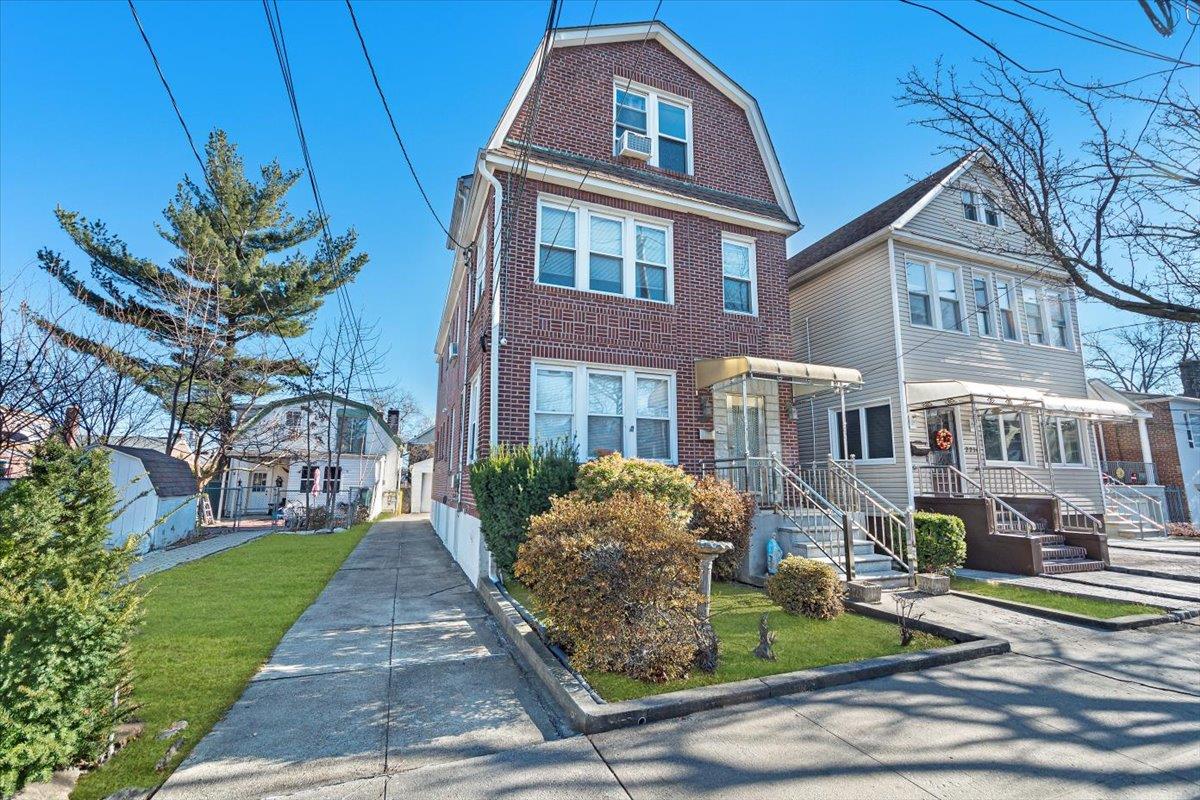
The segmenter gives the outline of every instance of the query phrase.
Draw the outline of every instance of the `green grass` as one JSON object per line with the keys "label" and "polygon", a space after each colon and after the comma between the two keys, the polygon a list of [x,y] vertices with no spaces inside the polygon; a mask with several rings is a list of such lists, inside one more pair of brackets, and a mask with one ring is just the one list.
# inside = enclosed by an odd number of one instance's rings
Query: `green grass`
{"label": "green grass", "polygon": [[[240,547],[143,578],[140,583],[145,592],[143,625],[131,643],[134,667],[133,700],[139,706],[133,715],[146,724],[142,735],[119,752],[112,761],[83,776],[71,796],[75,800],[99,799],[125,787],[153,787],[162,782],[236,699],[294,621],[310,605],[370,526],[363,522],[342,533],[316,536],[270,535]],[[168,749],[169,741],[158,741],[154,735],[178,720],[188,720],[184,746],[164,772],[155,772],[154,765]]]}
{"label": "green grass", "polygon": [[1100,620],[1138,614],[1162,614],[1162,608],[1140,604],[1077,596],[1036,588],[1020,586],[1005,583],[954,577],[951,581],[951,588],[957,591],[1022,603],[1043,608],[1064,611]]}
{"label": "green grass", "polygon": [[[695,672],[687,679],[657,684],[640,681],[615,673],[585,672],[584,677],[605,700],[614,702],[684,689],[723,683],[949,645],[950,641],[919,632],[907,648],[900,647],[898,625],[847,612],[833,620],[818,620],[786,614],[760,590],[739,584],[718,583],[713,586],[712,623],[719,640],[719,667],[714,673]],[[769,613],[768,626],[778,634],[774,647],[777,657],[775,662],[760,660],[752,654],[758,643],[758,620],[763,612]],[[541,619],[541,609],[526,587],[509,579],[505,589]]]}

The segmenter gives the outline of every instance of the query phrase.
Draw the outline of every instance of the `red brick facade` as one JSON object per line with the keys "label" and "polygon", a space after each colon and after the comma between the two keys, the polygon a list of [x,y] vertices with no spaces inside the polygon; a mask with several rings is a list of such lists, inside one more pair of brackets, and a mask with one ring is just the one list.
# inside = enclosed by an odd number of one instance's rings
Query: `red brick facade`
{"label": "red brick facade", "polygon": [[[1184,482],[1176,435],[1175,424],[1168,403],[1146,403],[1142,406],[1152,413],[1152,418],[1145,420],[1157,482],[1164,486],[1184,487]],[[1132,423],[1104,423],[1102,427],[1106,458],[1110,461],[1130,461],[1139,462],[1143,460],[1138,425]]]}
{"label": "red brick facade", "polygon": [[[502,299],[503,345],[499,345],[498,441],[519,444],[529,441],[531,361],[545,359],[672,371],[675,378],[678,461],[689,472],[714,455],[714,441],[700,437],[713,423],[701,421],[701,399],[695,391],[694,366],[697,359],[743,355],[790,358],[784,232],[742,227],[703,216],[537,181],[532,170],[522,192],[510,191],[509,175],[497,169],[495,177],[505,189],[503,216],[510,226]],[[692,186],[740,196],[760,205],[778,204],[745,111],[654,40],[558,48],[549,63],[532,143],[557,151],[644,170],[648,175],[663,176],[665,171],[612,155],[614,80],[633,76],[638,82],[688,98],[692,101],[693,176],[671,175]],[[673,302],[669,304],[536,284],[538,199],[545,196],[671,222],[673,251]],[[440,354],[433,501],[475,513],[465,470],[459,488],[453,481],[465,458],[470,377],[480,374],[479,453],[486,454],[489,437],[491,347],[490,284],[464,330],[463,313],[475,289],[471,269],[455,290],[450,327]],[[753,316],[728,313],[723,309],[722,233],[754,239],[758,313]],[[488,283],[492,274],[494,192],[477,172],[475,191],[488,191],[482,222]],[[792,393],[780,385],[781,441],[784,459],[794,460],[797,448],[795,427],[785,421]],[[528,101],[507,136],[521,138]],[[459,356],[449,358],[449,342],[458,343]]]}

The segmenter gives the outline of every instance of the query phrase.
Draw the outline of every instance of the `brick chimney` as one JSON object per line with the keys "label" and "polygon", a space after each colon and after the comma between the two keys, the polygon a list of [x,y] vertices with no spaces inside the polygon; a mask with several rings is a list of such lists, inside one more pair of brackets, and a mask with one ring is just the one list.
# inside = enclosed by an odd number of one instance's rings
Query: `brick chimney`
{"label": "brick chimney", "polygon": [[1191,358],[1182,360],[1179,368],[1182,387],[1182,395],[1193,398],[1200,398],[1200,359]]}
{"label": "brick chimney", "polygon": [[393,409],[388,409],[386,418],[387,420],[387,424],[393,434],[398,434],[399,423],[400,419],[400,413],[398,409],[392,408]]}
{"label": "brick chimney", "polygon": [[80,409],[76,406],[71,406],[66,409],[63,430],[63,438],[67,447],[72,448],[77,447],[77,440],[79,424]]}

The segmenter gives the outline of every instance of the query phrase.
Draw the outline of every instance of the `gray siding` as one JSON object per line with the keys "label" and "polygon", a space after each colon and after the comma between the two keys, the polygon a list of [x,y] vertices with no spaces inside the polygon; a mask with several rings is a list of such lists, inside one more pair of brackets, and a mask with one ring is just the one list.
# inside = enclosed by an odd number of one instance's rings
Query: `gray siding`
{"label": "gray siding", "polygon": [[[958,379],[998,384],[1033,387],[1064,396],[1087,397],[1086,377],[1079,349],[1079,331],[1073,295],[1062,285],[1042,275],[1031,277],[1029,271],[1003,270],[975,265],[963,259],[941,255],[932,250],[896,244],[896,276],[900,314],[900,328],[907,381]],[[975,315],[976,307],[971,287],[975,273],[1003,276],[1022,288],[1041,287],[1063,290],[1070,299],[1068,306],[1073,347],[1068,350],[1029,343],[1024,319],[1020,320],[1021,341],[1015,342],[981,336]],[[964,290],[964,308],[969,334],[940,331],[911,325],[905,263],[909,258],[959,269]],[[1102,506],[1094,438],[1085,424],[1086,454],[1084,468],[1056,468],[1054,476],[1055,486],[1067,496],[1094,511]],[[1039,426],[1032,417],[1027,422],[1028,458],[1034,463],[1019,466],[1040,481],[1049,484],[1051,478],[1045,467]],[[978,456],[964,407],[960,415],[961,458],[968,467],[975,467]],[[915,417],[909,423],[925,438],[921,420]]]}
{"label": "gray siding", "polygon": [[[846,393],[847,409],[890,402],[892,406],[894,464],[858,466],[858,476],[899,506],[908,506],[906,464],[902,425],[907,415],[901,413],[894,332],[888,249],[885,242],[790,290],[792,334],[794,360],[860,369],[864,377],[863,389]],[[797,421],[801,461],[825,460],[830,451],[829,412],[839,406],[836,395],[825,395],[811,400],[801,399]]]}
{"label": "gray siding", "polygon": [[960,190],[970,189],[998,195],[993,186],[982,178],[977,171],[969,170],[938,194],[904,226],[903,230],[942,241],[992,251],[1001,251],[1012,254],[1019,253],[1031,257],[1035,251],[1028,238],[1006,219],[1000,228],[968,220],[964,216]]}

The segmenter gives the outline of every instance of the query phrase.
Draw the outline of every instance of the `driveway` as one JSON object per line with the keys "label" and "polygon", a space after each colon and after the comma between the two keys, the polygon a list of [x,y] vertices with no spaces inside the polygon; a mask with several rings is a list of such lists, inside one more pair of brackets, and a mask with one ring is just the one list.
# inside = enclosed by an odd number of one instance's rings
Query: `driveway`
{"label": "driveway", "polygon": [[[382,649],[355,637],[375,620],[333,584],[303,619],[307,640],[293,630],[244,698],[167,784],[174,796],[260,796],[263,789],[308,800],[377,800],[381,797],[530,800],[537,798],[964,798],[1194,798],[1200,795],[1200,625],[1186,623],[1108,634],[1028,616],[954,597],[924,598],[918,604],[926,619],[1010,639],[1014,653],[591,736],[558,737],[551,717],[486,625],[482,610],[469,594],[424,523],[403,522],[398,567],[370,563],[395,557],[378,536],[354,553],[345,570],[388,569],[423,588],[409,601],[396,594],[396,605],[436,618],[415,624],[407,638],[397,615],[387,661],[393,703],[380,701],[383,689],[352,690],[384,672]],[[255,693],[294,685],[309,668],[315,672],[309,694],[263,697],[255,711]],[[344,615],[363,628],[325,627]],[[411,667],[398,662],[406,652],[419,661]],[[481,681],[466,690],[463,680]]]}

